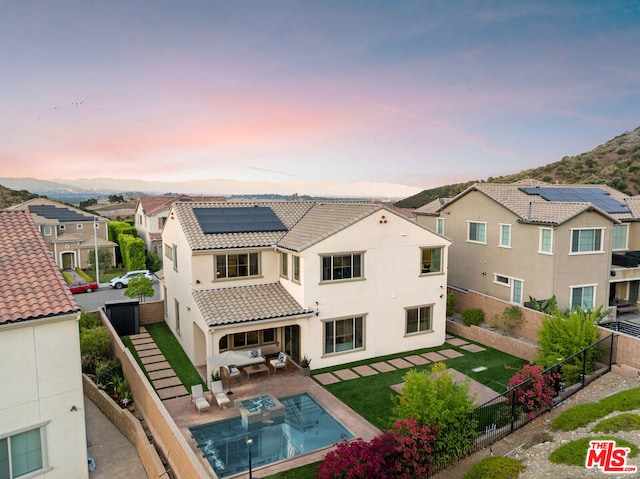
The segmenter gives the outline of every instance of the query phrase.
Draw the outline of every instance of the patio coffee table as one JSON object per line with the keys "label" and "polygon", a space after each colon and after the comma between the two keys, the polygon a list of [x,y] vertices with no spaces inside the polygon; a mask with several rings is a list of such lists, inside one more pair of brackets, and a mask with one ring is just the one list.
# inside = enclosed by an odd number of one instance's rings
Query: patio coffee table
{"label": "patio coffee table", "polygon": [[254,364],[256,365],[252,365],[244,367],[243,370],[247,375],[247,377],[249,377],[253,374],[255,373],[266,372],[270,375],[270,371],[266,365],[264,364]]}

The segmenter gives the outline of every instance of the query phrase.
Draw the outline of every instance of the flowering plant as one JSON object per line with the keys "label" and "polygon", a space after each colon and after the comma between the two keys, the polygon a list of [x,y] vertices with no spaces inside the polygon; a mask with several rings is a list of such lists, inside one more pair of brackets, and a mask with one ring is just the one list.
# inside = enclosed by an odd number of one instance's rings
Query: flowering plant
{"label": "flowering plant", "polygon": [[560,374],[552,371],[542,374],[542,366],[532,365],[524,365],[522,369],[515,374],[511,379],[509,383],[509,389],[513,388],[511,396],[508,400],[509,404],[513,399],[521,412],[526,412],[530,420],[533,419],[538,411],[550,406],[553,402],[553,398],[557,395],[556,385],[560,378]]}

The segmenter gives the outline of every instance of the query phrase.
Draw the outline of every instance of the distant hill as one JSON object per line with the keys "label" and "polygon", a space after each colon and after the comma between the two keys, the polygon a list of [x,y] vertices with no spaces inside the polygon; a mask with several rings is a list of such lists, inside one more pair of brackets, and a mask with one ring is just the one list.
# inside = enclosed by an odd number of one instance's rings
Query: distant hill
{"label": "distant hill", "polygon": [[2,209],[18,204],[22,203],[33,198],[39,197],[39,195],[31,193],[25,190],[13,190],[4,186],[0,185],[0,209]]}
{"label": "distant hill", "polygon": [[471,181],[463,183],[451,184],[425,190],[395,203],[394,206],[405,208],[418,208],[438,198],[453,197],[475,183],[484,181],[494,183],[512,183],[522,179],[529,178],[551,183],[582,184],[606,184],[632,196],[640,194],[640,126],[634,130],[623,134],[595,148],[591,151],[570,157],[566,156],[560,161],[536,168],[522,171],[515,174]]}

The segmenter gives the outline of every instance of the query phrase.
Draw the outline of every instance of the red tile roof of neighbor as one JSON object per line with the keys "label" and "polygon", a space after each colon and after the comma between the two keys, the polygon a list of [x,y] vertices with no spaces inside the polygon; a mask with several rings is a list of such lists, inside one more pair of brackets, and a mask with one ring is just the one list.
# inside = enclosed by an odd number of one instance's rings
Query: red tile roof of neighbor
{"label": "red tile roof of neighbor", "polygon": [[8,323],[50,317],[63,314],[70,314],[81,310],[56,265],[52,256],[28,211],[5,210],[0,212],[0,275],[0,325]]}

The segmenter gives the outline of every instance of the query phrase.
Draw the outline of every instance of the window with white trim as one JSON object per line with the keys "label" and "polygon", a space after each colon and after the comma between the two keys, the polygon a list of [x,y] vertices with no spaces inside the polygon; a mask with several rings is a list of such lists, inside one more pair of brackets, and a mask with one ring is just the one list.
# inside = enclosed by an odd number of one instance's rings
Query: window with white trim
{"label": "window with white trim", "polygon": [[552,254],[553,250],[553,228],[539,228],[539,248],[538,252],[546,254]]}
{"label": "window with white trim", "polygon": [[173,244],[172,248],[173,250],[173,268],[177,273],[178,269],[178,254],[177,245]]}
{"label": "window with white trim", "polygon": [[280,275],[283,277],[288,278],[288,253],[284,252],[280,252]]}
{"label": "window with white trim", "polygon": [[628,224],[621,224],[613,226],[612,235],[612,250],[624,250],[628,249]]}
{"label": "window with white trim", "polygon": [[602,247],[602,235],[603,229],[599,228],[592,228],[588,229],[571,229],[571,253],[577,254],[584,253],[603,252]]}
{"label": "window with white trim", "polygon": [[509,248],[511,247],[511,224],[500,224],[499,227],[500,231],[499,242],[499,246]]}
{"label": "window with white trim", "polygon": [[173,248],[172,246],[165,243],[164,246],[164,251],[165,255],[168,259],[173,260]]}
{"label": "window with white trim", "polygon": [[571,287],[571,308],[580,307],[585,310],[590,309],[594,307],[595,293],[595,285],[585,285],[579,286]]}
{"label": "window with white trim", "polygon": [[79,223],[77,225],[77,230],[82,230],[83,228],[83,224]]}
{"label": "window with white trim", "polygon": [[406,327],[405,332],[407,335],[432,331],[432,306],[421,306],[419,307],[406,309]]}
{"label": "window with white trim", "polygon": [[52,234],[52,230],[51,226],[44,226],[43,229],[43,235],[46,236],[51,236]]}
{"label": "window with white trim", "polygon": [[239,254],[216,255],[216,262],[215,279],[221,279],[248,277],[255,277],[260,275],[260,253],[243,253]]}
{"label": "window with white trim", "polygon": [[363,253],[348,253],[346,254],[324,255],[321,257],[322,265],[322,281],[324,282],[355,279],[359,279],[363,277],[362,265]]}
{"label": "window with white trim", "polygon": [[476,222],[468,221],[468,232],[467,241],[472,242],[486,244],[486,230],[487,222]]}
{"label": "window with white trim", "polygon": [[437,218],[436,221],[436,232],[439,234],[444,235],[444,218]]}
{"label": "window with white trim", "polygon": [[364,316],[358,316],[354,317],[329,321],[325,321],[324,328],[324,354],[332,354],[364,348]]}
{"label": "window with white trim", "polygon": [[0,478],[5,479],[12,479],[42,470],[46,467],[46,461],[45,452],[43,447],[42,428],[39,427],[0,438]]}
{"label": "window with white trim", "polygon": [[292,263],[293,261],[292,270],[292,280],[298,282],[300,281],[300,257],[296,255],[292,255]]}
{"label": "window with white trim", "polygon": [[176,332],[180,337],[180,305],[178,300],[174,298],[175,318],[175,326]]}
{"label": "window with white trim", "polygon": [[511,283],[510,278],[506,276],[495,274],[494,277],[494,283],[500,284],[502,285],[509,286]]}
{"label": "window with white trim", "polygon": [[511,300],[513,303],[522,304],[523,302],[523,280],[513,279],[512,277]]}
{"label": "window with white trim", "polygon": [[421,248],[421,274],[436,273],[442,272],[442,252],[443,248],[438,247],[436,248]]}

